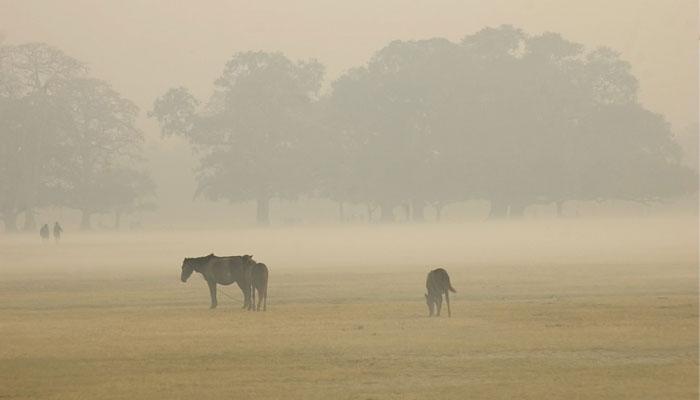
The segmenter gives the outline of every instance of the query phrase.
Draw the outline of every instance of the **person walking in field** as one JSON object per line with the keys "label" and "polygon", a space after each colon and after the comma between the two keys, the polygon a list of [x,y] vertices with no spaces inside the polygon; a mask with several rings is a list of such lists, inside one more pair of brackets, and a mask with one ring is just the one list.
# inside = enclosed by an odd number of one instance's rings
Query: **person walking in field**
{"label": "person walking in field", "polygon": [[49,229],[48,224],[44,224],[40,230],[40,235],[42,239],[43,242],[46,242],[49,238]]}
{"label": "person walking in field", "polygon": [[56,242],[59,242],[63,230],[61,226],[58,222],[55,222],[54,226],[53,227],[53,235]]}

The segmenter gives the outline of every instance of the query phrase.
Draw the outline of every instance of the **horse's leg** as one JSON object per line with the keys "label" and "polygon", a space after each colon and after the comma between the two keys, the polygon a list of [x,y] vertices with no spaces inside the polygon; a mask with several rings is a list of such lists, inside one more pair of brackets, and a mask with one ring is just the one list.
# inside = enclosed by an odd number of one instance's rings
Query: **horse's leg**
{"label": "horse's leg", "polygon": [[239,280],[239,286],[241,289],[243,293],[244,297],[244,302],[243,309],[251,310],[251,283],[249,282],[245,283],[241,283]]}
{"label": "horse's leg", "polygon": [[[256,290],[254,285],[251,285],[251,301],[252,309],[255,310],[256,310],[256,298],[255,294]],[[259,302],[259,299],[258,300]]]}
{"label": "horse's leg", "polygon": [[265,284],[265,285],[263,288],[262,298],[264,299],[263,310],[264,311],[266,311],[267,299],[267,284]]}
{"label": "horse's leg", "polygon": [[255,299],[256,293],[257,290],[257,303],[253,302],[252,307],[253,305],[253,311],[259,311],[262,297],[261,293],[259,289],[257,289],[255,285],[252,285],[251,289],[251,293],[254,300]]}
{"label": "horse's leg", "polygon": [[254,310],[253,309],[253,304],[251,301],[251,289],[252,289],[250,285],[249,284],[247,293],[248,301],[248,311]]}
{"label": "horse's leg", "polygon": [[244,299],[242,309],[247,309],[249,300],[246,294],[245,286],[241,281],[240,279],[236,281],[237,284],[241,290],[244,296]]}
{"label": "horse's leg", "polygon": [[217,300],[216,287],[216,282],[214,281],[207,280],[208,285],[210,290],[211,302],[210,309],[212,309],[216,308],[218,304]]}
{"label": "horse's leg", "polygon": [[257,290],[258,290],[258,296],[257,311],[261,311],[262,307],[264,312],[263,304],[267,301],[265,299],[266,295],[265,291],[265,287],[261,285]]}
{"label": "horse's leg", "polygon": [[445,298],[447,306],[448,313],[448,317],[451,317],[450,303],[449,296],[449,290],[446,289],[445,292]]}
{"label": "horse's leg", "polygon": [[436,298],[437,302],[436,300],[437,316],[439,317],[441,312],[441,308],[443,299],[442,298],[442,294],[438,294],[438,295]]}

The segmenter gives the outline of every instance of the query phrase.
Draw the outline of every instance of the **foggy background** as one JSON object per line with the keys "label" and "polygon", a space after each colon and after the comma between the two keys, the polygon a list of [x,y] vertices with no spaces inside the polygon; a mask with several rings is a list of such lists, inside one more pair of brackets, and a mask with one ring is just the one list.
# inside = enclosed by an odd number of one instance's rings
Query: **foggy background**
{"label": "foggy background", "polygon": [[[590,399],[698,399],[698,9],[697,0],[496,0],[346,1],[0,0],[0,355],[0,398],[224,398],[361,398],[487,398]],[[204,270],[182,283],[183,258],[250,254],[270,268],[268,313],[243,311],[245,280],[207,290],[212,274]],[[425,274],[438,267],[450,272],[452,318],[427,318]],[[49,231],[57,220],[65,228],[62,237]],[[209,310],[212,294],[218,296],[219,308]]]}
{"label": "foggy background", "polygon": [[[190,141],[179,135],[161,136],[161,124],[146,115],[153,109],[154,101],[173,87],[185,87],[205,107],[226,64],[236,53],[250,51],[281,52],[291,61],[316,59],[325,69],[314,100],[334,95],[332,83],[353,68],[366,66],[372,57],[395,40],[405,41],[444,38],[456,46],[467,36],[508,23],[532,38],[549,31],[560,35],[563,40],[583,45],[586,54],[602,45],[620,53],[616,59],[629,63],[629,73],[637,79],[638,89],[634,95],[644,109],[663,116],[641,126],[658,125],[651,137],[661,137],[670,132],[673,139],[658,146],[679,145],[682,150],[670,164],[680,163],[697,171],[698,58],[696,1],[625,1],[593,1],[423,1],[419,2],[383,1],[268,3],[210,1],[203,5],[190,2],[152,1],[113,2],[109,1],[0,1],[0,29],[5,47],[40,41],[63,51],[68,56],[86,64],[88,77],[104,80],[123,98],[131,100],[139,109],[133,113],[133,126],[141,130],[145,139],[138,171],[151,177],[153,191],[129,206],[136,209],[123,217],[121,229],[252,225],[256,219],[256,204],[249,199],[209,201],[202,195],[193,202],[197,186],[195,169],[201,156],[193,153]],[[657,185],[644,190],[657,194],[643,199],[646,204],[627,201],[616,196],[602,196],[604,201],[572,198],[563,205],[563,216],[645,215],[696,211],[694,175],[686,175],[682,179],[676,172],[668,172],[674,179],[658,178],[647,180]],[[271,224],[291,224],[338,221],[339,205],[325,195],[301,193],[270,200]],[[482,193],[458,194],[442,208],[442,220],[483,220],[493,213],[493,201]],[[34,203],[37,225],[61,219],[71,229],[80,226],[79,202],[86,200],[70,193],[49,204]],[[381,220],[380,200],[350,196],[343,212],[346,219],[366,223],[367,206],[374,210],[373,220]],[[521,212],[528,218],[554,217],[558,211],[552,199],[536,199]],[[92,215],[92,227],[110,229],[114,226],[114,206],[108,206]],[[390,206],[395,220],[406,220],[412,199],[396,194]],[[435,219],[435,208],[425,203],[425,219]],[[468,121],[452,121],[450,126],[471,129]],[[318,114],[328,115],[316,108],[303,114],[318,120]],[[659,182],[681,181],[678,187],[657,187]],[[17,224],[20,230],[25,222],[18,203]],[[336,132],[349,128],[324,123],[326,129]],[[355,123],[363,119],[348,113],[345,120]],[[399,188],[408,186],[386,178]],[[663,158],[675,152],[663,150]],[[397,121],[388,114],[386,121]],[[403,115],[418,115],[410,110]],[[464,180],[466,188],[474,183]]]}

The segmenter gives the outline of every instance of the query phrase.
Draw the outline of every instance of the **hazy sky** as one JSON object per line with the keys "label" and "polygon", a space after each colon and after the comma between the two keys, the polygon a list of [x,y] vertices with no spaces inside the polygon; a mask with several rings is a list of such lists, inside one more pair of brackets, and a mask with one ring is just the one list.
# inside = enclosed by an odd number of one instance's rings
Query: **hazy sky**
{"label": "hazy sky", "polygon": [[621,51],[640,79],[642,100],[649,108],[663,113],[679,127],[697,118],[698,66],[697,0],[437,0],[406,1],[392,0],[364,0],[244,1],[222,0],[198,1],[152,0],[0,0],[0,28],[7,44],[37,41],[47,42],[88,63],[94,75],[112,82],[115,88],[147,110],[155,97],[174,85],[187,85],[198,95],[206,95],[225,62],[234,52],[248,50],[279,50],[294,58],[317,58],[327,66],[327,78],[334,78],[345,69],[365,62],[372,53],[393,39],[418,39],[440,36],[455,41],[486,26],[512,24],[532,33],[547,31],[561,32],[566,38],[591,46],[606,45]]}

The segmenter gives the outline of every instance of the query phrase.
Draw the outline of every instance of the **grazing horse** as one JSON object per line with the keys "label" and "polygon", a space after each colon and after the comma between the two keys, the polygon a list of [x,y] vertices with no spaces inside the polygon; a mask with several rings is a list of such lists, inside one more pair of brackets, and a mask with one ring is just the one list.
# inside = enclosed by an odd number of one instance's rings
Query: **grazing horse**
{"label": "grazing horse", "polygon": [[456,290],[451,286],[449,276],[446,270],[439,268],[431,271],[427,274],[426,287],[428,292],[425,296],[427,305],[429,309],[429,316],[433,316],[435,310],[438,317],[440,314],[442,303],[442,295],[444,293],[448,311],[448,317],[451,317],[449,295],[449,291],[456,292]]}
{"label": "grazing horse", "polygon": [[211,299],[211,309],[218,307],[216,284],[229,285],[236,282],[244,294],[244,308],[252,310],[251,298],[250,294],[252,281],[251,271],[252,267],[255,263],[250,255],[221,257],[211,254],[203,257],[185,258],[182,265],[181,279],[184,283],[191,275],[195,271],[203,275],[209,287]]}
{"label": "grazing horse", "polygon": [[[251,286],[252,304],[253,308],[260,312],[261,305],[262,303],[263,311],[266,311],[267,297],[268,275],[269,274],[267,266],[263,263],[256,263],[252,268],[252,288]],[[258,303],[256,309],[255,302],[255,293],[256,289],[258,293]]]}

